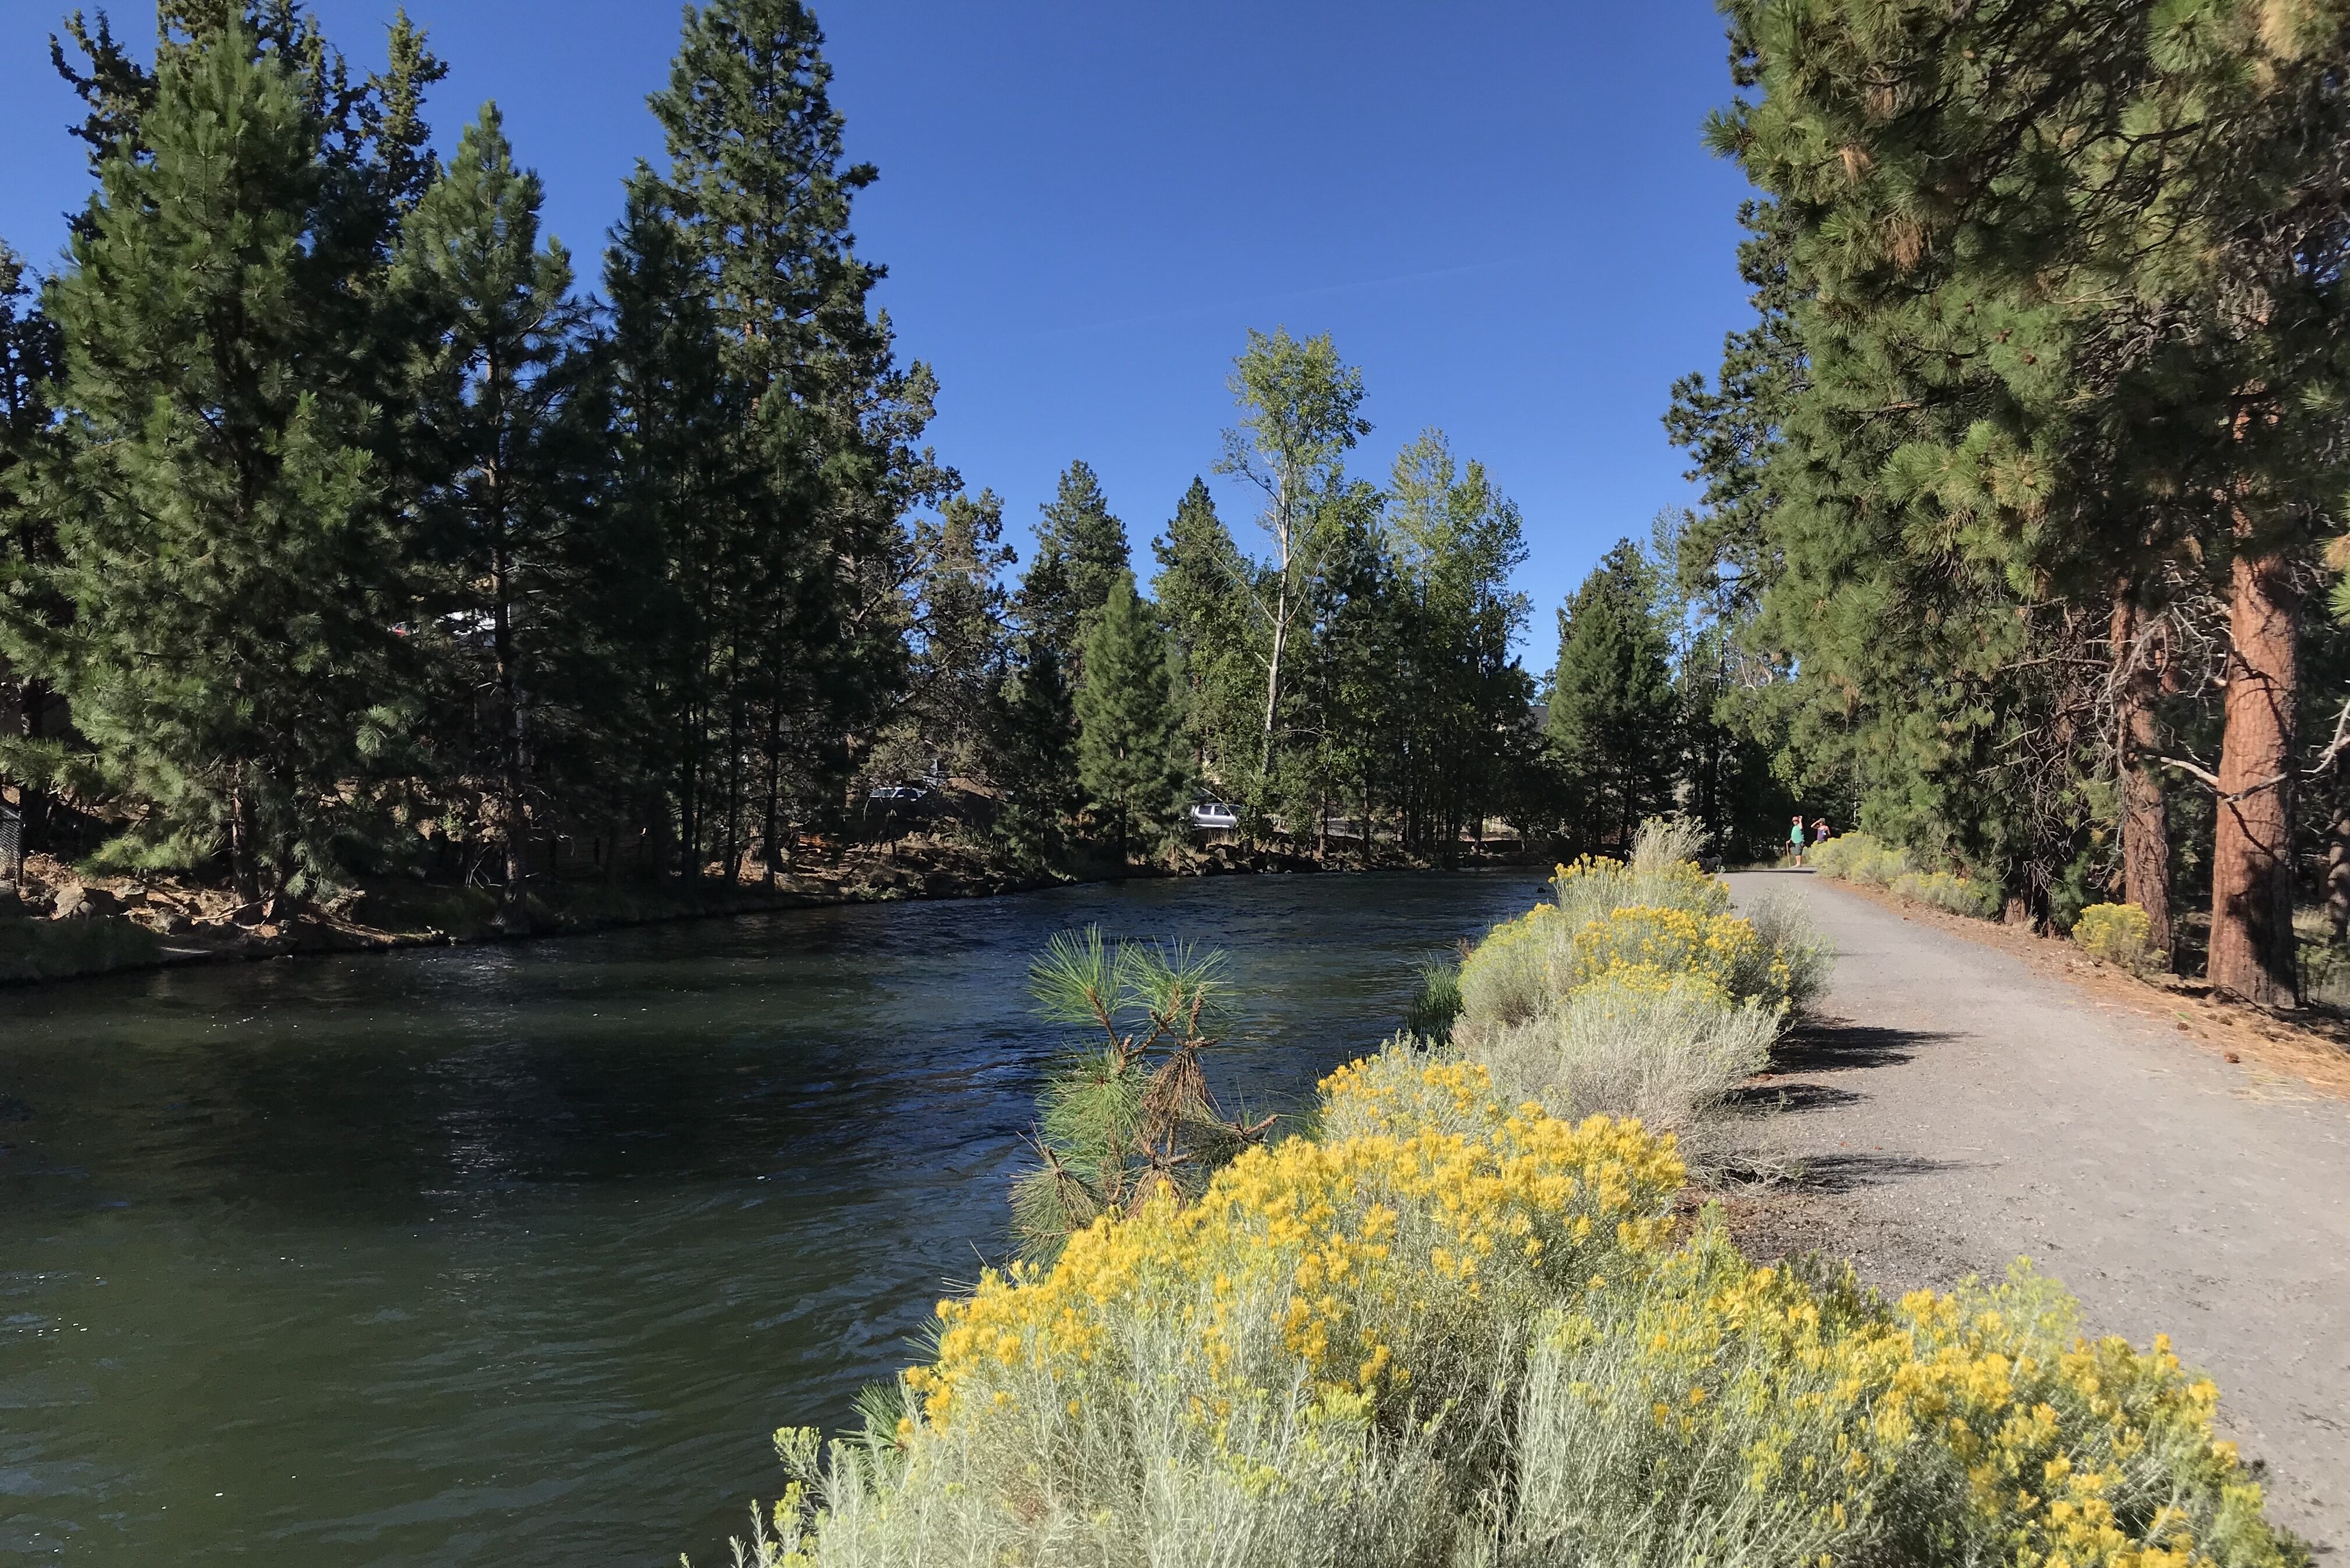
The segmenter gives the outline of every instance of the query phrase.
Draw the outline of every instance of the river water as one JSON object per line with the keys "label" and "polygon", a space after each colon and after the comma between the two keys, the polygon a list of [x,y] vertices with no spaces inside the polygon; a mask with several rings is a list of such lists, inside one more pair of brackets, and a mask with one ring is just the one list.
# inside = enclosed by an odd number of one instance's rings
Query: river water
{"label": "river water", "polygon": [[1024,964],[1055,931],[1094,923],[1120,937],[1191,940],[1229,952],[1244,1020],[1213,1075],[1228,1106],[1294,1107],[1319,1076],[1391,1031],[1412,988],[1410,962],[1534,902],[1534,871],[1107,884],[994,899],[815,910],[516,945],[202,968],[0,994],[0,1556],[23,1561],[529,1568],[720,1563],[752,1500],[779,1488],[766,1435],[779,1424],[843,1425],[856,1390],[905,1363],[943,1282],[969,1280],[1003,1251],[1007,1191],[1042,1067],[1065,1042],[1027,1015]]}

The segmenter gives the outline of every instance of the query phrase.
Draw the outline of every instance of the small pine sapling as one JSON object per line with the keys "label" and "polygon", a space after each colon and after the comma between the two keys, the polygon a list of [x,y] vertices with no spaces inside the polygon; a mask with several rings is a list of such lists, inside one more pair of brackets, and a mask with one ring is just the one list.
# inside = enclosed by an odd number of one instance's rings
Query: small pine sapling
{"label": "small pine sapling", "polygon": [[1075,1050],[1045,1085],[1035,1141],[1042,1163],[1015,1180],[1013,1226],[1024,1255],[1043,1262],[1055,1257],[1069,1236],[1101,1217],[1123,1218],[1164,1191],[1180,1203],[1196,1196],[1213,1171],[1267,1133],[1276,1117],[1236,1118],[1222,1110],[1208,1086],[1201,1057],[1222,1040],[1227,987],[1223,955],[1179,944],[1162,946],[1106,941],[1097,928],[1055,937],[1032,966],[1029,984],[1042,1019],[1098,1032],[1098,1041]]}

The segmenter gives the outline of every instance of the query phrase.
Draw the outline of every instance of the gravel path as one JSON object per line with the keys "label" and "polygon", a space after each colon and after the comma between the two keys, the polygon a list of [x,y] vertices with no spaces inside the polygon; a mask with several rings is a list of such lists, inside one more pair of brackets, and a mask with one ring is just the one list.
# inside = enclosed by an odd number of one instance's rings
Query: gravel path
{"label": "gravel path", "polygon": [[2080,1296],[2091,1332],[2123,1334],[2140,1345],[2166,1331],[2184,1360],[2210,1370],[2222,1386],[2222,1417],[2248,1457],[2266,1460],[2272,1517],[2300,1532],[2337,1565],[2350,1554],[2350,1105],[2276,1074],[2238,1064],[2006,954],[1898,914],[1804,874],[1760,872],[1729,877],[1741,904],[1773,894],[1804,899],[1838,958],[1821,1020],[1787,1041],[1773,1086],[1785,1089],[1789,1111],[1766,1123],[1765,1139],[1801,1163],[1802,1180],[1738,1216],[1741,1231],[1761,1247],[1816,1248],[1854,1255],[1869,1281],[1889,1291],[2000,1273],[2023,1253]]}

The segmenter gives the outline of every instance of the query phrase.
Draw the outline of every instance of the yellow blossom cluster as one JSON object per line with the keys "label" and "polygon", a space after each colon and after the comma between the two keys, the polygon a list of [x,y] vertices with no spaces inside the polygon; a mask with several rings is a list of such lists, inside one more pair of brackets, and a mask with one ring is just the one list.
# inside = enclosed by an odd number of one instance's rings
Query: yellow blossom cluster
{"label": "yellow blossom cluster", "polygon": [[2087,1340],[2073,1330],[2073,1304],[2057,1287],[2021,1268],[2003,1288],[1915,1293],[1888,1308],[1844,1276],[1809,1281],[1783,1267],[1751,1265],[1716,1230],[1703,1229],[1631,1289],[1592,1290],[1552,1317],[1537,1345],[1531,1378],[1548,1391],[1522,1462],[1534,1467],[1596,1452],[1639,1429],[1639,1488],[1676,1495],[1731,1452],[1744,1494],[1771,1501],[1790,1560],[1861,1555],[1902,1562],[2008,1562],[2044,1568],[2183,1568],[2205,1563],[2282,1563],[2283,1549],[2260,1517],[2261,1495],[2230,1444],[2213,1439],[2214,1386],[2186,1374],[2165,1339],[2145,1353],[2116,1338]]}
{"label": "yellow blossom cluster", "polygon": [[1662,905],[1683,909],[1699,915],[1720,914],[1731,908],[1728,886],[1690,861],[1679,861],[1663,867],[1637,867],[1625,862],[1586,855],[1569,865],[1555,866],[1553,888],[1556,907],[1568,911]]}
{"label": "yellow blossom cluster", "polygon": [[1553,961],[1553,984],[1564,994],[1601,979],[1630,971],[1668,980],[1677,974],[1689,975],[1719,990],[1727,1000],[1742,979],[1765,960],[1760,938],[1750,921],[1732,914],[1702,915],[1672,907],[1626,907],[1586,923],[1568,946]]}
{"label": "yellow blossom cluster", "polygon": [[[1530,1105],[1506,1113],[1492,1103],[1483,1070],[1461,1064],[1426,1066],[1406,1098],[1356,1064],[1326,1083],[1331,1106],[1359,1115],[1364,1132],[1323,1141],[1295,1139],[1243,1152],[1189,1206],[1159,1199],[1122,1223],[1104,1219],[1073,1238],[1053,1267],[989,1272],[971,1297],[941,1303],[937,1361],[906,1375],[929,1425],[948,1427],[981,1399],[989,1409],[1035,1370],[1075,1391],[1098,1376],[1115,1376],[1121,1320],[1180,1321],[1189,1333],[1206,1409],[1222,1415],[1235,1396],[1280,1369],[1263,1366],[1250,1314],[1271,1315],[1281,1354],[1295,1359],[1320,1393],[1377,1395],[1413,1384],[1413,1352],[1456,1331],[1459,1314],[1493,1304],[1529,1307],[1549,1278],[1596,1251],[1647,1253],[1669,1240],[1671,1199],[1686,1174],[1670,1142],[1603,1117],[1571,1126]],[[1444,1102],[1471,1131],[1434,1127],[1415,1111],[1420,1099]]]}

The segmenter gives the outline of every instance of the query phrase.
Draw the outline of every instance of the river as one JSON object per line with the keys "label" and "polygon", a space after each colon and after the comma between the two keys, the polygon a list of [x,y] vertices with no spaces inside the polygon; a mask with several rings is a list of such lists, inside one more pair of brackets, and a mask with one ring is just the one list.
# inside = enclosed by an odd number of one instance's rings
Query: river
{"label": "river", "polygon": [[1119,937],[1191,940],[1229,952],[1244,1021],[1212,1074],[1228,1106],[1293,1107],[1320,1075],[1391,1031],[1411,990],[1410,962],[1534,902],[1534,871],[1104,884],[986,900],[860,907],[657,927],[537,943],[188,969],[0,994],[0,1550],[12,1560],[524,1568],[722,1563],[752,1501],[779,1488],[766,1435],[780,1424],[843,1425],[856,1390],[904,1364],[939,1293],[1003,1254],[1007,1198],[1041,1069],[1064,1042],[1027,1015],[1024,964],[1055,931],[1093,923]]}

